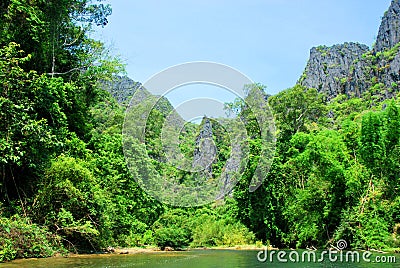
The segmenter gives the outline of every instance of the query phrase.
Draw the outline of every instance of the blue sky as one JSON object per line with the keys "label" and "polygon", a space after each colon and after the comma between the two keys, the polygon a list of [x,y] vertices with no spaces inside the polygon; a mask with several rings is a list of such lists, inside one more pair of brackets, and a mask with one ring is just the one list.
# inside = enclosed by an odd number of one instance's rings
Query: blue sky
{"label": "blue sky", "polygon": [[[235,0],[204,0],[200,1],[188,0],[110,0],[114,12],[109,19],[109,24],[103,29],[98,29],[97,36],[112,47],[115,54],[119,54],[126,64],[129,77],[137,81],[143,82],[158,72],[173,65],[194,61],[211,61],[228,65],[242,72],[255,82],[267,85],[267,93],[274,94],[294,85],[302,73],[307,62],[311,47],[321,45],[331,45],[351,41],[372,45],[377,34],[381,18],[390,4],[390,0]],[[169,96],[174,105],[182,101],[182,95],[192,98],[197,96],[206,97],[222,96],[221,101],[230,99],[224,94],[214,94],[214,96],[199,95],[200,87],[192,87],[192,89]]]}

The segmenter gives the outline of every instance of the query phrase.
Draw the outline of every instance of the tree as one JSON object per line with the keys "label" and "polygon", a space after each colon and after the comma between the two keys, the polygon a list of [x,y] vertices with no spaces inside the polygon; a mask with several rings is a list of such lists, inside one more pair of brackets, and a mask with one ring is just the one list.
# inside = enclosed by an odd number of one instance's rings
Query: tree
{"label": "tree", "polygon": [[393,199],[397,194],[398,188],[400,185],[400,119],[400,111],[399,107],[395,103],[393,99],[387,107],[384,113],[384,143],[386,151],[384,152],[386,153],[384,161],[385,169],[383,170],[388,186],[388,194],[390,199]]}
{"label": "tree", "polygon": [[311,134],[305,134],[300,132],[294,135],[290,142],[292,146],[289,151],[289,160],[285,163],[286,177],[291,179],[286,182],[289,194],[286,199],[284,214],[288,221],[289,226],[289,231],[287,235],[287,242],[291,243],[295,242],[298,247],[308,246],[322,243],[330,239],[340,222],[342,210],[347,206],[346,193],[345,171],[349,164],[349,158],[346,147],[338,132],[330,130],[323,131]]}
{"label": "tree", "polygon": [[110,5],[95,4],[99,1],[83,0],[35,1],[23,0],[6,0],[0,6],[0,23],[1,27],[0,42],[0,80],[2,84],[0,104],[1,127],[1,190],[3,202],[11,203],[18,198],[20,206],[24,207],[22,191],[28,196],[37,190],[35,185],[46,164],[63,150],[67,140],[76,136],[81,139],[88,139],[91,126],[89,109],[97,100],[101,91],[98,86],[99,79],[110,79],[113,73],[119,72],[122,65],[108,54],[103,44],[87,37],[92,25],[106,25],[107,16],[111,14]]}
{"label": "tree", "polygon": [[381,176],[382,167],[383,161],[385,157],[385,147],[383,134],[382,129],[382,122],[379,114],[375,112],[369,112],[362,117],[361,135],[360,140],[361,144],[360,149],[361,156],[365,164],[369,169],[373,171],[376,176]]}
{"label": "tree", "polygon": [[104,241],[98,238],[101,235],[99,226],[106,226],[110,225],[104,219],[111,220],[105,214],[107,210],[108,193],[102,189],[90,170],[86,166],[87,164],[81,160],[69,157],[61,156],[55,160],[47,170],[37,195],[35,197],[33,205],[35,216],[39,223],[50,227],[52,231],[63,236],[66,241],[79,248],[89,248],[98,249]]}
{"label": "tree", "polygon": [[70,76],[74,70],[76,73],[89,67],[84,65],[81,57],[82,53],[88,54],[93,53],[93,44],[88,41],[87,34],[90,30],[93,24],[103,26],[107,24],[107,18],[111,13],[111,9],[109,5],[99,4],[92,3],[102,1],[82,0],[48,0],[50,1],[39,0],[34,2],[27,0],[7,0],[0,9],[0,23],[2,31],[0,42],[2,46],[12,42],[20,44],[23,50],[32,55],[32,60],[26,65],[27,69],[35,69],[39,74],[46,73],[57,74],[68,73]]}
{"label": "tree", "polygon": [[[59,79],[50,79],[45,76],[40,76],[34,71],[27,72],[19,66],[30,60],[30,56],[24,56],[18,45],[11,42],[9,45],[0,49],[0,83],[2,84],[0,100],[0,135],[1,169],[2,185],[1,192],[8,204],[15,198],[19,197],[20,205],[23,206],[17,185],[22,187],[29,177],[32,183],[32,178],[39,169],[60,147],[65,137],[67,124],[64,109],[69,104],[65,93],[74,89],[71,85],[64,85]],[[26,192],[30,187],[24,187]],[[34,184],[26,184],[32,186]]]}
{"label": "tree", "polygon": [[291,136],[300,131],[307,132],[309,125],[313,123],[321,122],[326,114],[326,107],[322,94],[318,93],[316,89],[308,88],[298,85],[297,85],[292,88],[287,89],[268,99],[276,119],[277,126],[280,134],[282,137]]}

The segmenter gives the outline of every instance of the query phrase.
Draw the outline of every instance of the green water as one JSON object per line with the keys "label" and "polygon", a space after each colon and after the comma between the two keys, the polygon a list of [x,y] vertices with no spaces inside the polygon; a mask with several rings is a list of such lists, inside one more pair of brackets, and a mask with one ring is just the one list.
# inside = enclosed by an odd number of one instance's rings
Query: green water
{"label": "green water", "polygon": [[[84,267],[95,268],[114,268],[137,267],[156,268],[160,267],[167,268],[215,268],[224,267],[231,268],[254,267],[345,267],[400,267],[400,256],[396,254],[397,263],[389,263],[383,264],[359,262],[361,263],[341,263],[339,262],[333,263],[326,260],[322,263],[295,263],[291,262],[285,263],[278,263],[275,259],[272,263],[267,261],[263,263],[257,260],[257,251],[214,250],[194,250],[182,252],[166,252],[144,253],[121,255],[87,255],[65,258],[31,259],[25,260],[17,260],[10,263],[0,264],[0,268],[17,268],[37,268],[41,267],[50,268]],[[372,255],[370,259],[373,260],[376,255]]]}

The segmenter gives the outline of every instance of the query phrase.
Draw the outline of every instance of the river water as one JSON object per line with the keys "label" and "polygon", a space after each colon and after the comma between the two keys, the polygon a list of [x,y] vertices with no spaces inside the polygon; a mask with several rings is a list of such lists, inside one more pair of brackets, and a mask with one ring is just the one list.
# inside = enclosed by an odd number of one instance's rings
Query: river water
{"label": "river water", "polygon": [[[161,267],[166,268],[216,268],[225,267],[229,268],[266,267],[345,267],[400,267],[400,255],[380,254],[369,257],[370,262],[366,262],[361,259],[359,262],[353,262],[350,257],[346,263],[346,260],[333,262],[326,257],[323,262],[301,262],[301,256],[299,262],[290,261],[288,257],[289,250],[286,255],[287,263],[281,263],[274,257],[272,262],[268,259],[264,262],[260,262],[257,257],[259,251],[231,250],[190,250],[192,251],[142,253],[122,255],[113,254],[93,255],[80,255],[66,258],[61,257],[42,259],[37,259],[17,260],[12,262],[0,264],[0,268],[40,268],[70,268],[74,267],[78,268],[82,267],[95,268],[118,268],[135,267],[157,268]],[[389,259],[388,255],[396,257],[396,263],[376,263],[377,257],[381,259]],[[260,255],[261,258],[266,255]],[[393,262],[393,258],[389,261]],[[300,257],[302,252],[299,252]]]}

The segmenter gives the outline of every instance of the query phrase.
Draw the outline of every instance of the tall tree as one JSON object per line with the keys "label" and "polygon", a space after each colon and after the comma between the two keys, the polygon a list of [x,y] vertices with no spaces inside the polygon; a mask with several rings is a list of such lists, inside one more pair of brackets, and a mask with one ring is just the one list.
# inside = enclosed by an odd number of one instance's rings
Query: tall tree
{"label": "tall tree", "polygon": [[377,112],[369,112],[362,117],[361,137],[360,138],[361,143],[360,150],[361,156],[365,164],[370,170],[374,171],[375,175],[379,177],[381,176],[380,171],[382,171],[382,167],[383,161],[385,157],[385,147],[383,133],[383,127],[381,119]]}

